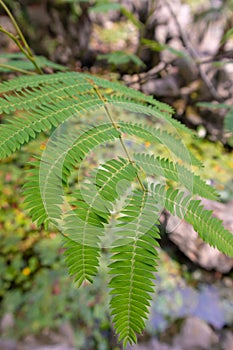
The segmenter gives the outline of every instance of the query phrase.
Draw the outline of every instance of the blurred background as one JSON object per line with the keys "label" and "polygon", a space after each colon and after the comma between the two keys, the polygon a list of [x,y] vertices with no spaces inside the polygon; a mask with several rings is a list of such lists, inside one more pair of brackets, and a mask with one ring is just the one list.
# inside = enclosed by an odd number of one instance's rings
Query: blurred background
{"label": "blurred background", "polygon": [[[96,74],[109,79],[123,81],[126,85],[139,90],[173,106],[176,118],[195,131],[197,137],[185,136],[183,141],[205,165],[200,175],[219,191],[220,203],[206,200],[204,204],[233,232],[233,52],[233,0],[123,0],[119,1],[101,0],[43,0],[39,1],[23,0],[15,1],[9,0],[4,2],[9,6],[44,72],[49,73],[59,70],[71,70]],[[22,190],[24,179],[23,171],[29,167],[25,164],[43,151],[48,134],[45,133],[14,155],[0,163],[0,350],[97,350],[121,349],[113,330],[108,309],[107,282],[107,256],[102,258],[101,269],[93,284],[77,289],[68,276],[63,257],[59,233],[52,229],[37,228],[24,208]],[[153,297],[150,316],[146,328],[137,345],[126,349],[183,350],[233,350],[233,260],[202,242],[190,225],[179,222],[164,211],[161,217],[161,236],[160,263],[156,278],[156,291]],[[33,66],[20,54],[17,46],[5,34],[0,32],[0,77],[1,81],[20,75],[20,70],[33,70]],[[0,25],[11,32],[15,32],[12,22],[0,5]],[[93,157],[86,166],[88,170],[96,164]],[[162,154],[163,150],[159,147],[156,151]],[[111,147],[106,152],[115,152]]]}

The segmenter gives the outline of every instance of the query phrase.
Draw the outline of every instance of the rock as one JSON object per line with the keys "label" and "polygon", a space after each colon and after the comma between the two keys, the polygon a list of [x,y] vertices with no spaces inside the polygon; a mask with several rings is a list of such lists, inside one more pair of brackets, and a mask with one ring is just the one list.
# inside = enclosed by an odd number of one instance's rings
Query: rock
{"label": "rock", "polygon": [[15,323],[14,318],[12,313],[5,313],[0,321],[0,331],[3,332],[8,330],[13,327]]}
{"label": "rock", "polygon": [[[169,235],[169,239],[178,246],[181,251],[193,262],[208,270],[212,270],[213,269],[222,273],[228,273],[233,267],[233,259],[225,255],[216,249],[203,242],[191,225],[169,214],[168,215],[165,229]],[[233,219],[232,215],[233,211],[233,201],[226,204],[203,199],[202,202],[207,210],[213,210],[213,215],[223,221],[224,226],[233,233]]]}
{"label": "rock", "polygon": [[[184,86],[186,86],[190,84],[192,82],[198,79],[198,72],[197,68],[192,60],[182,57],[180,57],[176,59],[174,63],[175,65],[178,69],[179,75],[182,77]],[[185,52],[185,49],[182,50]]]}
{"label": "rock", "polygon": [[[60,343],[62,344],[45,345],[34,344],[33,347],[23,344],[18,347],[17,346],[17,350],[51,350],[75,350],[75,348],[71,347],[68,345],[64,343]],[[7,348],[6,350],[8,350]]]}
{"label": "rock", "polygon": [[203,349],[209,350],[213,346],[218,343],[218,337],[210,327],[203,321],[198,318],[194,317],[190,317],[185,320],[180,333],[174,339],[173,343],[175,346],[179,346],[183,349],[196,350],[205,350]]}
{"label": "rock", "polygon": [[[218,75],[218,92],[222,97],[228,99],[229,97],[229,101],[225,100],[224,103],[231,105],[232,105],[233,101],[232,100],[231,92],[233,89],[233,68],[231,63],[230,60],[227,64],[227,61],[222,68],[221,66],[221,70],[220,68],[217,73]],[[233,51],[232,49],[231,55],[233,56]]]}
{"label": "rock", "polygon": [[48,329],[43,330],[40,334],[36,336],[32,335],[29,335],[24,338],[23,341],[18,344],[17,350],[32,350],[30,349],[37,350],[75,350],[75,344],[74,346],[75,340],[74,331],[69,323],[63,323],[56,332]]}
{"label": "rock", "polygon": [[0,350],[17,350],[17,345],[15,341],[14,340],[6,339],[0,339]]}
{"label": "rock", "polygon": [[222,347],[222,350],[233,350],[233,333],[229,331],[226,331],[223,335],[221,343]]}
{"label": "rock", "polygon": [[153,338],[150,342],[127,347],[127,350],[184,350],[178,345],[176,345],[172,346],[165,343],[159,342],[157,339]]}
{"label": "rock", "polygon": [[74,347],[75,343],[75,337],[74,330],[69,322],[65,323],[63,323],[60,327],[60,332],[62,336],[66,339],[69,346]]}
{"label": "rock", "polygon": [[[178,37],[180,36],[179,29],[176,22],[171,13],[169,8],[163,0],[159,0],[158,3],[156,14],[155,14],[157,26],[156,29],[156,38],[161,43],[165,43],[166,38]],[[188,4],[184,4],[179,0],[175,0],[169,3],[174,13],[179,24],[183,31],[188,31],[193,20],[190,7]],[[166,31],[166,35],[164,35],[164,31]],[[161,29],[162,33],[159,33]]]}
{"label": "rock", "polygon": [[169,75],[161,79],[151,79],[142,85],[142,90],[145,94],[154,95],[162,97],[170,96],[175,97],[180,95],[180,85],[179,87],[177,76],[173,75]]}

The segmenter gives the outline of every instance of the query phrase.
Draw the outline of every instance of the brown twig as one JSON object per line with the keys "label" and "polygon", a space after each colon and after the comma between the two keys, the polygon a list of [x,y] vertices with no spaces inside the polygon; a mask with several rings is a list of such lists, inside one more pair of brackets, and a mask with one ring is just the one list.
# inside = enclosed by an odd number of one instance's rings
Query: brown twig
{"label": "brown twig", "polygon": [[216,55],[216,56],[203,59],[196,61],[196,64],[200,65],[204,64],[213,63],[216,61],[224,59],[225,59],[228,61],[225,61],[226,63],[229,62],[228,60],[233,60],[233,50],[228,50],[221,54]]}
{"label": "brown twig", "polygon": [[[194,62],[195,63],[201,60],[198,54],[191,43],[191,42],[187,34],[183,29],[180,24],[177,18],[177,16],[168,0],[164,0],[165,3],[176,25],[180,35],[181,40],[182,40],[184,46],[185,46]],[[208,88],[213,98],[217,100],[222,100],[214,86],[205,72],[200,64],[198,65],[196,64],[199,74],[201,78]]]}
{"label": "brown twig", "polygon": [[139,74],[138,75],[138,79],[131,82],[126,82],[126,85],[129,86],[135,84],[143,84],[149,80],[149,79],[156,78],[159,73],[165,70],[170,63],[161,62],[156,66],[152,68],[152,69],[147,72]]}

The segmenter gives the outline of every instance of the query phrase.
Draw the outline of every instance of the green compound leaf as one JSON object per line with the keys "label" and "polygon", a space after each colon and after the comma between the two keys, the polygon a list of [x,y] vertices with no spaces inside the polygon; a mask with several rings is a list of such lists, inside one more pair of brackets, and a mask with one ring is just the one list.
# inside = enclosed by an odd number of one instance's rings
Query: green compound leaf
{"label": "green compound leaf", "polygon": [[154,290],[154,282],[158,256],[156,246],[158,245],[156,241],[159,237],[159,231],[156,225],[158,223],[159,207],[152,196],[145,192],[136,189],[131,196],[128,204],[124,209],[118,219],[115,227],[117,238],[112,249],[112,254],[110,268],[110,274],[113,275],[109,284],[111,291],[112,298],[110,304],[113,321],[116,331],[119,335],[119,340],[123,340],[124,347],[128,343],[132,343],[136,342],[136,334],[141,332],[145,326],[145,320],[148,316],[148,308],[150,304],[151,294]]}
{"label": "green compound leaf", "polygon": [[[204,209],[200,201],[192,198],[194,194],[211,199],[217,199],[217,193],[192,170],[192,165],[202,167],[201,162],[193,156],[183,143],[180,134],[191,131],[172,117],[173,111],[171,107],[124,85],[87,74],[72,72],[64,72],[47,75],[23,76],[0,84],[0,112],[7,115],[0,126],[0,158],[6,158],[43,132],[50,132],[49,140],[41,158],[31,164],[33,168],[28,171],[30,175],[24,187],[25,205],[37,225],[51,223],[56,225],[62,232],[66,261],[69,272],[79,286],[86,281],[92,282],[97,273],[104,240],[111,234],[112,244],[109,271],[110,277],[111,313],[116,332],[124,345],[136,342],[136,337],[144,328],[148,315],[151,297],[154,290],[154,275],[158,261],[157,247],[159,238],[158,219],[161,211],[164,207],[172,214],[190,223],[204,241],[233,257],[233,235],[223,227],[222,222],[212,216],[212,212]],[[98,150],[98,146],[106,146],[108,142],[117,144],[116,150],[120,146],[125,155],[113,154],[112,159],[100,164],[84,178],[77,179],[76,188],[71,194],[65,195],[64,187],[68,186],[70,176],[74,170],[79,171],[91,152]],[[169,154],[168,159],[152,154],[137,153],[133,155],[126,147],[128,138],[150,143],[153,147],[156,143],[165,147]],[[111,106],[120,107],[125,111],[134,112],[144,118],[144,124],[133,123],[127,120],[121,121],[128,114],[118,115],[116,122],[111,115]],[[151,127],[147,125],[145,116],[154,117],[162,121],[162,127]],[[229,110],[226,122],[230,131],[232,118]],[[154,183],[162,178],[167,185]],[[169,132],[164,130],[169,125]],[[104,115],[104,120],[98,117]]]}

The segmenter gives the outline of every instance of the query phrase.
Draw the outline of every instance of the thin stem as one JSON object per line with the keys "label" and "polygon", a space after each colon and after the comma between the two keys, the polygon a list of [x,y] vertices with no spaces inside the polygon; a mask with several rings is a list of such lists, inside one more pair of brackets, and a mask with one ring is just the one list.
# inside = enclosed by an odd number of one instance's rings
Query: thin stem
{"label": "thin stem", "polygon": [[38,72],[38,73],[42,74],[43,73],[35,61],[35,59],[34,57],[29,55],[29,53],[25,50],[16,36],[5,29],[1,26],[0,27],[0,32],[1,32],[7,35],[11,40],[15,42],[15,43],[23,54],[24,54],[27,59],[32,62],[32,63],[35,67]]}
{"label": "thin stem", "polygon": [[[25,38],[16,21],[14,17],[9,9],[6,5],[2,0],[0,0],[0,4],[4,9],[11,20],[16,30],[19,37],[19,39],[13,34],[6,30],[1,26],[0,27],[0,31],[4,33],[10,37],[16,44],[19,48],[21,52],[25,55],[28,60],[30,60],[35,67],[37,71],[39,74],[43,74],[43,72],[36,62],[35,57],[34,57],[30,48]],[[19,40],[20,39],[21,40],[24,46],[24,48],[21,44]]]}
{"label": "thin stem", "polygon": [[[104,107],[106,114],[111,122],[114,128],[118,131],[119,131],[119,127],[114,120],[111,115],[107,106],[106,107],[105,99],[104,99],[96,85],[94,85],[94,90],[97,94],[101,101],[104,103]],[[119,139],[122,147],[130,163],[135,167],[134,162],[131,158],[126,147],[123,139],[121,135],[119,135]],[[147,191],[140,178],[138,174],[136,176],[139,183],[141,187],[144,192],[148,192]]]}
{"label": "thin stem", "polygon": [[33,56],[30,48],[24,36],[15,19],[11,12],[4,2],[1,0],[0,1],[0,3],[4,9],[11,20],[17,32],[25,47],[27,51],[30,56]]}
{"label": "thin stem", "polygon": [[10,69],[10,70],[18,72],[25,74],[31,75],[35,75],[36,74],[35,72],[27,71],[23,69],[8,65],[2,64],[0,62],[0,68]]}
{"label": "thin stem", "polygon": [[28,58],[28,54],[26,50],[23,47],[15,35],[11,33],[5,29],[1,26],[0,27],[0,32],[1,32],[5,34],[13,41],[14,41],[22,53]]}

